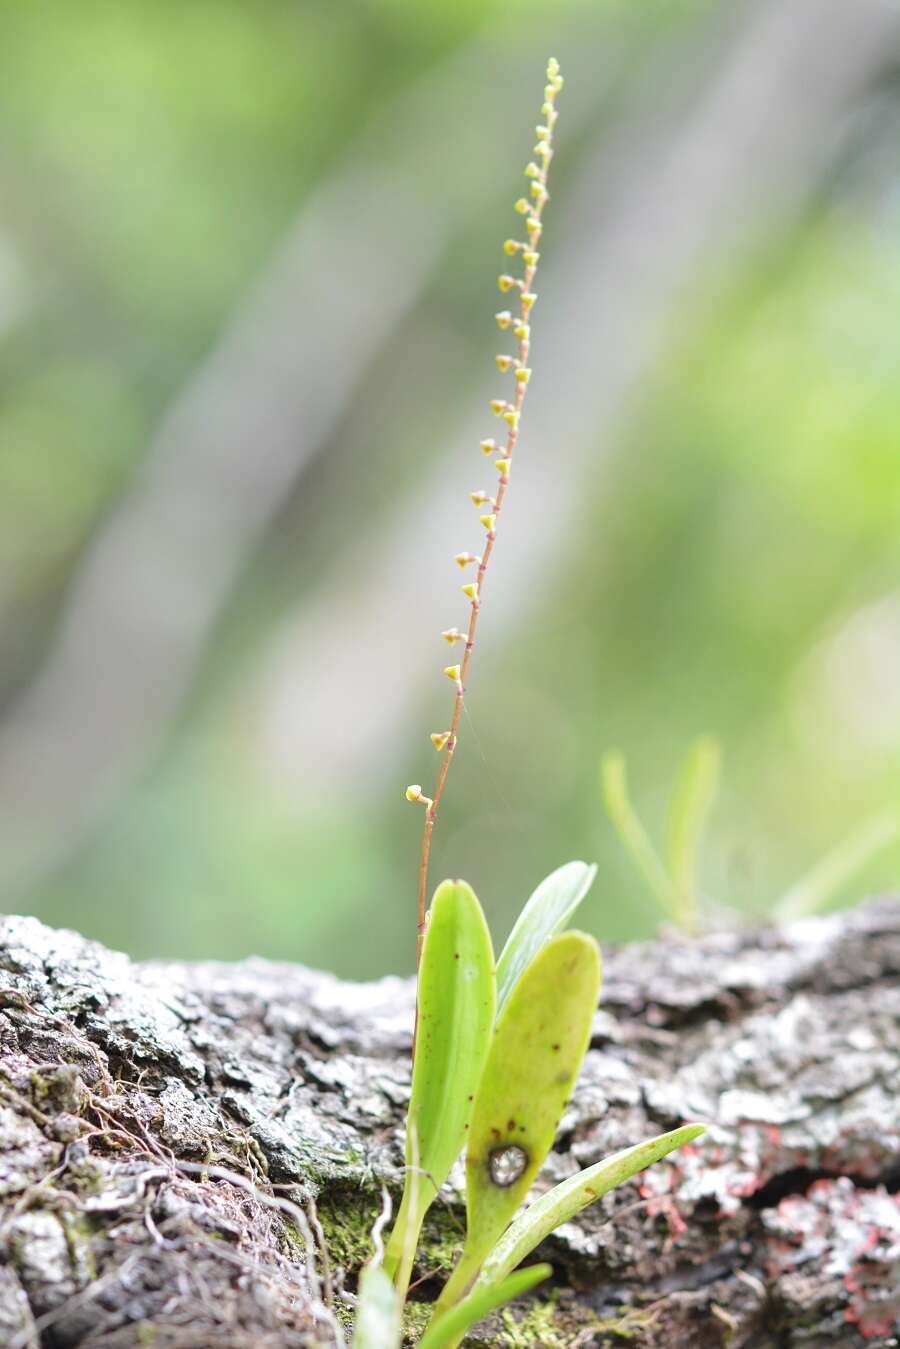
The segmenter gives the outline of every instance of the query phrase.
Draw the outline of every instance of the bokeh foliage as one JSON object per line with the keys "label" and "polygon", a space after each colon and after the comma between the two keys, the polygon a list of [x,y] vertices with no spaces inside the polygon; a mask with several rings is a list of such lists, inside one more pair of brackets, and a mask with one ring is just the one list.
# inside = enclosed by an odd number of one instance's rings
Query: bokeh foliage
{"label": "bokeh foliage", "polygon": [[[597,782],[599,754],[613,744],[627,752],[634,796],[658,823],[677,759],[699,731],[722,737],[725,787],[701,866],[702,887],[719,903],[758,914],[858,818],[896,797],[900,757],[900,261],[896,157],[860,154],[811,183],[805,211],[754,222],[752,240],[716,240],[671,309],[663,347],[617,428],[597,426],[596,453],[566,532],[567,548],[504,641],[479,654],[454,778],[435,845],[435,877],[465,875],[502,932],[540,876],[571,856],[600,862],[582,921],[603,939],[648,935],[656,921],[603,817]],[[521,78],[534,84],[548,50],[589,40],[612,71],[603,97],[572,131],[552,209],[562,216],[582,149],[638,84],[663,43],[694,43],[697,5],[345,3],[323,0],[84,1],[58,6],[18,2],[2,8],[0,52],[0,620],[0,695],[9,710],[40,670],[92,534],[135,481],[160,418],[229,323],[306,201],[383,109],[478,40],[499,43],[510,23],[534,59]],[[258,732],[266,659],[279,624],[326,592],[343,549],[364,548],[368,530],[407,494],[413,512],[426,439],[412,402],[439,420],[482,390],[499,242],[511,224],[488,209],[454,232],[408,329],[376,355],[362,410],[351,401],[338,435],[280,510],[223,615],[179,717],[142,773],[61,865],[3,901],[142,954],[291,957],[357,975],[409,968],[418,819],[402,799],[403,786],[431,771],[426,732],[441,723],[446,692],[436,678],[409,707],[389,765],[367,765],[343,794],[312,760],[286,778]],[[893,883],[897,852],[873,863],[853,893]],[[378,684],[390,671],[372,670],[371,719],[379,719]],[[856,148],[879,143],[873,116]],[[533,364],[540,378],[540,307]],[[522,454],[551,452],[529,442],[526,424]],[[316,315],[297,314],[314,339]]]}

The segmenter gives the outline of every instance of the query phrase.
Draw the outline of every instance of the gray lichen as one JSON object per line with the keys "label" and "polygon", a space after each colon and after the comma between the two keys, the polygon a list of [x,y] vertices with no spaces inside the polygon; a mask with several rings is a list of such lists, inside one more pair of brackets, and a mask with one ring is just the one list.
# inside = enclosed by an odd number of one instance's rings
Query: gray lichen
{"label": "gray lichen", "polygon": [[[54,1345],[75,1349],[335,1346],[342,1339],[341,1287],[352,1293],[384,1182],[398,1190],[414,990],[407,980],[351,985],[300,968],[254,960],[235,965],[135,964],[72,933],[51,931],[30,919],[0,919],[0,1343],[25,1349]],[[612,951],[587,1064],[544,1175],[546,1183],[688,1117],[714,1121],[704,1145],[682,1151],[561,1229],[544,1247],[556,1273],[554,1292],[481,1327],[472,1345],[732,1346],[896,1344],[900,1166],[900,904],[884,900],[847,915],[800,924],[788,932],[749,931]],[[450,1187],[428,1222],[414,1297],[432,1298],[461,1240],[460,1196]],[[328,1253],[310,1250],[317,1219],[315,1199]]]}

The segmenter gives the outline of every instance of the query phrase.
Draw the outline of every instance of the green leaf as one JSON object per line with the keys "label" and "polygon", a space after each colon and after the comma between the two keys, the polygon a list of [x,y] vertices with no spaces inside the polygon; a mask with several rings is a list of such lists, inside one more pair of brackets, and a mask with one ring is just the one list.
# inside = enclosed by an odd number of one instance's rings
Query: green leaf
{"label": "green leaf", "polygon": [[494,959],[490,936],[479,902],[470,887],[462,881],[445,881],[438,887],[431,906],[418,978],[418,1034],[407,1123],[406,1159],[407,1175],[403,1196],[385,1258],[385,1267],[403,1298],[406,1293],[422,1220],[462,1149],[473,1100],[486,1059],[495,1012]]}
{"label": "green leaf", "polygon": [[706,1131],[706,1124],[692,1123],[645,1141],[615,1154],[567,1179],[536,1200],[527,1210],[515,1219],[493,1248],[478,1277],[476,1287],[496,1285],[553,1231],[603,1195],[677,1148],[696,1139]]}
{"label": "green leaf", "polygon": [[[517,982],[497,1022],[472,1113],[467,1150],[467,1236],[462,1256],[437,1305],[441,1313],[466,1294],[484,1259],[519,1207],[552,1145],[557,1125],[579,1074],[588,1043],[600,985],[600,957],[596,942],[586,934],[570,931],[550,939]],[[509,1180],[498,1181],[498,1163],[503,1156],[520,1163]]]}
{"label": "green leaf", "polygon": [[360,1277],[358,1295],[358,1307],[352,1344],[353,1349],[400,1349],[402,1329],[401,1324],[401,1301],[391,1281],[380,1264],[370,1263],[364,1268]]}
{"label": "green leaf", "polygon": [[894,841],[900,833],[900,820],[895,809],[886,809],[872,816],[828,853],[799,881],[786,892],[777,906],[776,913],[780,921],[789,921],[820,911],[838,890],[875,856]]}
{"label": "green leaf", "polygon": [[548,1264],[540,1264],[516,1272],[501,1282],[486,1288],[475,1289],[469,1296],[429,1326],[419,1344],[419,1349],[455,1349],[468,1330],[492,1311],[522,1295],[550,1276],[553,1268]]}
{"label": "green leaf", "polygon": [[572,861],[558,868],[543,880],[528,900],[510,934],[497,964],[497,1010],[499,1015],[515,984],[531,961],[549,939],[565,928],[590,888],[596,875],[597,867],[580,861]]}
{"label": "green leaf", "polygon": [[721,755],[720,743],[712,736],[704,736],[697,739],[689,748],[674,786],[668,813],[666,837],[666,862],[677,905],[679,926],[692,932],[697,926],[696,864],[703,832],[718,789]]}
{"label": "green leaf", "polygon": [[611,751],[602,756],[600,768],[601,789],[606,810],[624,848],[628,852],[661,908],[678,922],[678,905],[669,876],[632,805],[628,792],[624,755],[617,751]]}

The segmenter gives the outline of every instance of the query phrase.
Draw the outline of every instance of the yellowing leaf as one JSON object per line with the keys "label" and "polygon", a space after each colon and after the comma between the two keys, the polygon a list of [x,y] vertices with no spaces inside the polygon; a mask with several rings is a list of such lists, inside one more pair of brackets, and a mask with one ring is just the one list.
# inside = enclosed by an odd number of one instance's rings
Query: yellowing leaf
{"label": "yellowing leaf", "polygon": [[467,1150],[467,1236],[463,1254],[437,1305],[441,1313],[460,1299],[470,1287],[484,1259],[515,1214],[552,1145],[559,1120],[578,1076],[588,1043],[600,985],[600,959],[596,941],[581,932],[566,932],[549,940],[515,984],[496,1026],[471,1117]]}

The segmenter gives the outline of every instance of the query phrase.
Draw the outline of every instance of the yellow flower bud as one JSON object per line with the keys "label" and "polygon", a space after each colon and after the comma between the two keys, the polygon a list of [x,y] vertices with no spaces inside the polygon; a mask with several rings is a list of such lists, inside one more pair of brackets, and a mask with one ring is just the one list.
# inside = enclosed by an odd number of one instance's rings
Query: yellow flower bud
{"label": "yellow flower bud", "polygon": [[534,243],[538,240],[542,231],[542,225],[537,219],[531,218],[526,223],[526,229],[529,235],[531,242]]}
{"label": "yellow flower bud", "polygon": [[531,184],[531,195],[539,201],[542,202],[549,200],[549,195],[541,182],[534,180]]}
{"label": "yellow flower bud", "polygon": [[458,683],[460,679],[460,665],[453,665],[444,668],[443,673],[451,680]]}
{"label": "yellow flower bud", "polygon": [[430,738],[431,742],[436,750],[440,752],[445,748],[450,738],[450,731],[438,733],[431,733]]}
{"label": "yellow flower bud", "polygon": [[526,367],[519,367],[515,373],[515,378],[520,384],[528,384],[531,374],[531,370]]}
{"label": "yellow flower bud", "polygon": [[507,476],[510,468],[511,460],[508,458],[502,458],[495,461],[495,466],[502,478],[503,477]]}
{"label": "yellow flower bud", "polygon": [[539,178],[541,172],[537,165],[533,162],[528,162],[524,171],[524,176],[533,179]]}
{"label": "yellow flower bud", "polygon": [[531,211],[531,206],[527,199],[521,196],[514,204],[514,208],[519,214],[526,215]]}
{"label": "yellow flower bud", "polygon": [[431,799],[423,795],[421,785],[417,784],[412,784],[406,788],[405,795],[407,800],[414,803],[420,803],[429,808],[433,803]]}
{"label": "yellow flower bud", "polygon": [[499,328],[501,329],[505,329],[509,327],[513,320],[512,314],[508,311],[500,311],[495,315],[495,319]]}
{"label": "yellow flower bud", "polygon": [[507,274],[501,274],[498,278],[498,287],[502,293],[506,293],[513,288],[516,283],[514,278]]}
{"label": "yellow flower bud", "polygon": [[548,99],[542,104],[541,111],[543,115],[548,117],[552,114],[553,110],[552,102]]}
{"label": "yellow flower bud", "polygon": [[479,517],[480,522],[490,534],[494,531],[496,523],[496,515],[492,513],[488,514],[484,514]]}
{"label": "yellow flower bud", "polygon": [[505,400],[495,399],[490,402],[491,411],[498,417],[504,415],[505,410],[509,407],[508,403]]}
{"label": "yellow flower bud", "polygon": [[495,451],[498,447],[496,441],[490,438],[480,440],[480,448],[485,455],[489,455]]}
{"label": "yellow flower bud", "polygon": [[473,603],[477,603],[479,590],[477,582],[471,582],[461,587],[462,591]]}
{"label": "yellow flower bud", "polygon": [[536,293],[528,292],[523,292],[521,299],[523,306],[527,313],[533,307],[537,299]]}
{"label": "yellow flower bud", "polygon": [[441,635],[444,640],[452,647],[457,641],[464,640],[465,634],[461,632],[455,627],[442,631]]}
{"label": "yellow flower bud", "polygon": [[481,558],[469,552],[461,552],[454,556],[454,560],[461,569],[462,569],[474,562],[480,562]]}
{"label": "yellow flower bud", "polygon": [[505,253],[509,256],[514,256],[522,247],[522,243],[510,238],[505,241],[503,247]]}
{"label": "yellow flower bud", "polygon": [[470,498],[474,506],[478,507],[487,503],[492,500],[484,490],[478,490],[470,493]]}
{"label": "yellow flower bud", "polygon": [[520,322],[515,326],[514,333],[516,337],[523,341],[527,341],[530,335],[530,327],[528,324]]}
{"label": "yellow flower bud", "polygon": [[513,408],[508,408],[503,414],[503,419],[511,429],[515,429],[518,425],[519,415],[517,411]]}
{"label": "yellow flower bud", "polygon": [[539,253],[531,250],[528,250],[523,253],[523,259],[527,267],[536,267],[538,263],[540,255]]}
{"label": "yellow flower bud", "polygon": [[495,358],[495,362],[499,371],[502,373],[508,372],[514,359],[508,355],[498,354]]}
{"label": "yellow flower bud", "polygon": [[535,129],[537,137],[539,141],[544,141],[550,136],[550,128],[545,125],[538,124]]}

